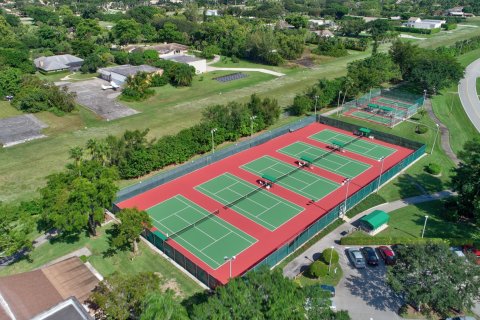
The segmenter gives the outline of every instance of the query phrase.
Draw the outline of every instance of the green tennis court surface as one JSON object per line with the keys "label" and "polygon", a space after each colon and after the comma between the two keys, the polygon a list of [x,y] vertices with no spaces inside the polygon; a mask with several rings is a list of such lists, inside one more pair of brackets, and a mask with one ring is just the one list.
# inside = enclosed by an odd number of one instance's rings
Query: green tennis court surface
{"label": "green tennis court surface", "polygon": [[162,234],[169,234],[178,243],[204,262],[214,269],[216,269],[226,262],[224,260],[225,255],[230,257],[238,254],[254,244],[257,240],[223,220],[210,213],[181,195],[177,195],[146,210],[151,217],[153,226],[157,228]]}
{"label": "green tennis court surface", "polygon": [[330,145],[334,141],[339,141],[343,143],[350,143],[344,147],[347,150],[359,154],[372,159],[378,160],[383,157],[387,157],[398,150],[388,147],[384,146],[371,142],[360,139],[356,140],[355,141],[356,137],[351,136],[333,131],[328,129],[325,129],[309,137],[310,138]]}
{"label": "green tennis court surface", "polygon": [[354,111],[349,114],[351,115],[358,118],[376,122],[382,124],[390,125],[392,122],[392,120],[393,119],[384,117],[370,113],[362,111]]}
{"label": "green tennis court surface", "polygon": [[[306,171],[311,169],[303,168],[305,169],[300,169],[276,182],[278,184],[296,193],[306,197],[311,200],[317,201],[324,197],[336,189],[340,187],[340,185],[330,180]],[[264,156],[242,166],[242,168],[255,174],[261,177],[264,175],[272,176],[277,178],[293,171],[296,167],[269,156]]]}
{"label": "green tennis court surface", "polygon": [[408,109],[414,107],[414,105],[405,103],[398,101],[385,98],[380,98],[376,101],[379,102],[395,106],[402,108]]}
{"label": "green tennis court surface", "polygon": [[322,149],[303,142],[296,142],[279,150],[279,152],[290,156],[299,160],[303,155],[315,159],[322,157],[313,163],[313,165],[327,170],[348,178],[353,178],[359,175],[371,167],[370,165],[339,155],[336,153],[323,150]]}
{"label": "green tennis court surface", "polygon": [[303,208],[294,204],[245,181],[229,173],[226,173],[195,187],[195,189],[225,205],[229,205],[234,203],[230,208],[268,229],[273,231],[286,222],[304,210]]}

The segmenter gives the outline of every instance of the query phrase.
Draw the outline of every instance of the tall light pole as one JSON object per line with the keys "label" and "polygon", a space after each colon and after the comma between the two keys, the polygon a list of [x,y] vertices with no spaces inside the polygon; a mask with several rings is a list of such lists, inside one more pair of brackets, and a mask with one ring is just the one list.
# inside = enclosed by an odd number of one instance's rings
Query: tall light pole
{"label": "tall light pole", "polygon": [[253,115],[250,117],[251,127],[251,136],[253,136],[253,128],[254,120],[258,117],[254,115]]}
{"label": "tall light pole", "polygon": [[236,259],[236,256],[235,255],[231,257],[225,256],[224,259],[225,261],[229,261],[229,277],[231,280],[232,276],[232,261]]}
{"label": "tall light pole", "polygon": [[423,225],[422,235],[421,238],[425,237],[424,236],[425,229],[426,227],[427,221],[429,217],[427,214],[425,217],[424,227]]}
{"label": "tall light pole", "polygon": [[338,94],[337,103],[337,109],[339,107],[340,101],[340,97],[342,93],[341,89]]}
{"label": "tall light pole", "polygon": [[344,204],[344,210],[343,215],[345,215],[347,210],[347,202],[349,189],[349,185],[351,180],[350,178],[345,178],[342,183],[342,187],[344,185],[346,185],[346,190]]}
{"label": "tall light pole", "polygon": [[329,266],[328,273],[330,274],[331,265],[332,257],[334,248],[333,246],[329,247],[331,248],[331,253],[329,262]]}
{"label": "tall light pole", "polygon": [[383,168],[384,162],[385,157],[382,156],[381,158],[377,160],[381,162],[380,170],[380,174],[378,179],[377,190],[376,188],[376,193],[378,193],[380,186],[382,176],[383,172]]}
{"label": "tall light pole", "polygon": [[429,154],[432,154],[434,149],[434,148],[437,138],[439,131],[439,125],[440,124],[436,123],[437,130],[435,136],[432,146],[431,153]]}
{"label": "tall light pole", "polygon": [[423,91],[424,95],[423,96],[423,100],[422,107],[424,107],[426,99],[427,93],[427,89],[424,89]]}
{"label": "tall light pole", "polygon": [[317,95],[315,95],[315,100],[314,113],[316,117],[317,114],[317,105],[319,96]]}
{"label": "tall light pole", "polygon": [[215,150],[214,139],[214,134],[217,130],[217,128],[212,128],[214,129],[211,129],[212,147],[212,154],[213,154]]}

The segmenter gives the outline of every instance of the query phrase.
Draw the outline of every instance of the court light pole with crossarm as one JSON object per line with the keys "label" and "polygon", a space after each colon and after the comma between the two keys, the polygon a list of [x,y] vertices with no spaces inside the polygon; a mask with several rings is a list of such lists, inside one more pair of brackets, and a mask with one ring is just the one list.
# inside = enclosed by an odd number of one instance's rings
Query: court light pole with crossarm
{"label": "court light pole with crossarm", "polygon": [[384,161],[385,157],[382,156],[381,158],[376,161],[381,161],[380,174],[378,179],[377,190],[376,188],[376,193],[378,193],[380,187],[381,177],[382,179],[383,169]]}
{"label": "court light pole with crossarm", "polygon": [[236,259],[236,256],[235,255],[231,257],[225,256],[224,259],[225,261],[229,261],[229,277],[231,280],[232,276],[232,261]]}
{"label": "court light pole with crossarm", "polygon": [[426,214],[425,219],[424,226],[422,231],[422,235],[421,238],[425,237],[424,236],[424,234],[427,222],[429,216],[427,215]]}
{"label": "court light pole with crossarm", "polygon": [[251,125],[251,136],[253,136],[253,128],[254,120],[258,117],[254,115],[250,117]]}
{"label": "court light pole with crossarm", "polygon": [[214,134],[217,130],[217,128],[212,128],[214,129],[211,129],[212,147],[212,154],[213,154],[215,150],[214,139]]}
{"label": "court light pole with crossarm", "polygon": [[434,139],[432,146],[431,153],[429,154],[432,154],[435,146],[436,141],[438,136],[439,130],[440,127],[438,123],[436,123],[436,127],[437,129]]}
{"label": "court light pole with crossarm", "polygon": [[315,100],[314,113],[316,117],[317,114],[317,105],[319,96],[317,95],[315,95]]}

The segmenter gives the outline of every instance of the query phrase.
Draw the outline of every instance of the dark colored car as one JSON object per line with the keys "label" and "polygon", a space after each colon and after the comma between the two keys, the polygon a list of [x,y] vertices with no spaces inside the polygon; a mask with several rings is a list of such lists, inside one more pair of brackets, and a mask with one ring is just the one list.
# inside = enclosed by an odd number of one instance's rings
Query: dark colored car
{"label": "dark colored car", "polygon": [[367,264],[372,265],[378,265],[379,261],[379,260],[375,251],[372,247],[363,247],[361,250],[366,260]]}
{"label": "dark colored car", "polygon": [[377,249],[381,258],[384,260],[385,264],[390,265],[394,265],[396,261],[396,256],[393,250],[386,246],[381,246],[377,248]]}
{"label": "dark colored car", "polygon": [[325,291],[330,292],[330,293],[333,298],[335,295],[335,287],[328,285],[320,285],[321,289]]}

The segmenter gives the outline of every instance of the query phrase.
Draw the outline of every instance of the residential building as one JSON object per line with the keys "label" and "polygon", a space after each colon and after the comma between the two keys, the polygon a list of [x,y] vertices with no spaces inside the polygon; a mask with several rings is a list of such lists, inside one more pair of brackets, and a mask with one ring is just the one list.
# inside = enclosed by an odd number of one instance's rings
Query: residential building
{"label": "residential building", "polygon": [[208,16],[220,16],[220,15],[217,9],[208,9],[205,11],[205,15]]}
{"label": "residential building", "polygon": [[332,31],[326,29],[324,30],[319,30],[311,31],[314,33],[319,37],[330,38],[330,37],[334,37],[334,35]]}
{"label": "residential building", "polygon": [[310,28],[316,28],[322,26],[333,26],[335,25],[333,21],[332,20],[320,19],[309,19],[308,21]]}
{"label": "residential building", "polygon": [[44,56],[34,59],[34,63],[40,72],[44,73],[48,73],[64,71],[78,71],[83,64],[84,60],[78,57],[68,54],[58,55],[46,57]]}
{"label": "residential building", "polygon": [[142,72],[153,73],[162,75],[164,70],[147,65],[132,66],[134,65],[126,64],[128,65],[124,65],[116,66],[112,67],[102,68],[98,70],[100,78],[110,82],[112,82],[118,85],[123,85],[126,81],[129,76],[135,76],[138,72]]}
{"label": "residential building", "polygon": [[43,319],[56,320],[64,319],[87,320],[91,319],[87,312],[85,305],[91,293],[100,281],[96,276],[96,271],[92,271],[77,257],[73,257],[49,266],[32,271],[13,275],[0,278],[0,320],[39,320]]}
{"label": "residential building", "polygon": [[446,21],[444,20],[435,20],[427,19],[423,20],[417,17],[410,17],[407,22],[402,25],[405,27],[421,29],[434,29],[441,28],[442,25],[446,23]]}
{"label": "residential building", "polygon": [[187,64],[194,67],[195,69],[196,74],[198,74],[205,73],[207,68],[206,59],[200,58],[194,57],[196,56],[186,55],[173,55],[169,56],[163,57],[163,59],[176,62],[181,63]]}
{"label": "residential building", "polygon": [[158,52],[160,58],[168,56],[188,54],[189,47],[185,45],[176,43],[158,43],[160,44],[138,45],[129,45],[123,49],[130,53],[139,50],[154,50]]}

